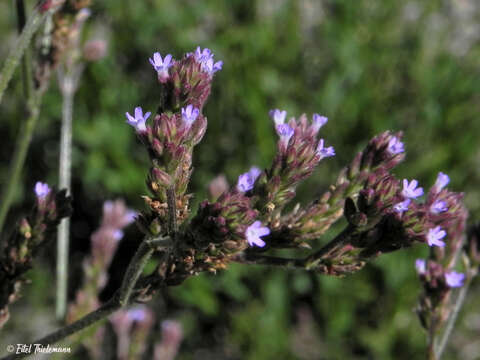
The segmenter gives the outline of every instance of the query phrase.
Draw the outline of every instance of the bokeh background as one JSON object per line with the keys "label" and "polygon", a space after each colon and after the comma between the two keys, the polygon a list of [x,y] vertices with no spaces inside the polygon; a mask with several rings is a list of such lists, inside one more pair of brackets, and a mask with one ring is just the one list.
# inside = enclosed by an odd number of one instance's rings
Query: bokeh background
{"label": "bokeh background", "polygon": [[[74,124],[73,191],[75,212],[72,219],[71,278],[69,293],[72,298],[82,277],[81,261],[89,250],[89,237],[99,224],[103,200],[123,198],[132,209],[143,209],[141,195],[147,193],[144,183],[149,159],[123,117],[137,105],[154,112],[158,99],[158,86],[148,58],[155,50],[179,57],[197,46],[210,47],[225,66],[215,77],[212,94],[204,111],[209,121],[207,134],[194,153],[195,171],[190,188],[196,203],[205,198],[207,185],[217,174],[225,174],[231,184],[252,165],[267,167],[274,155],[276,136],[267,112],[273,108],[286,109],[291,116],[318,112],[330,118],[321,133],[336,150],[337,156],[323,162],[314,175],[300,188],[297,201],[304,203],[327,188],[338,172],[374,135],[385,130],[403,130],[408,159],[395,170],[398,177],[417,178],[424,187],[432,185],[439,170],[450,174],[452,189],[465,192],[472,221],[480,217],[480,2],[473,0],[396,1],[392,0],[242,0],[124,1],[94,1],[84,37],[108,41],[107,57],[86,67],[75,101]],[[218,275],[201,275],[163,293],[152,302],[158,316],[181,320],[186,333],[178,359],[422,359],[425,355],[425,335],[413,311],[420,288],[413,266],[415,258],[428,252],[423,245],[413,249],[383,256],[358,273],[343,279],[323,277],[305,272],[234,265]],[[40,179],[56,184],[61,110],[61,96],[53,78],[29,152],[22,183],[18,184],[15,205],[9,215],[9,224],[13,226],[17,218],[33,204],[33,184]],[[29,274],[34,282],[25,288],[23,299],[11,307],[13,318],[0,342],[3,347],[12,338],[30,340],[54,326],[54,243]],[[480,350],[480,285],[477,280],[472,289],[445,359],[479,359]],[[16,135],[25,116],[21,79],[17,73],[0,108],[1,158],[0,179],[4,184]],[[134,226],[130,227],[111,266],[111,280],[103,295],[104,299],[116,287],[140,236]],[[2,64],[15,38],[14,1],[0,2],[0,57]],[[328,240],[330,233],[313,247]]]}

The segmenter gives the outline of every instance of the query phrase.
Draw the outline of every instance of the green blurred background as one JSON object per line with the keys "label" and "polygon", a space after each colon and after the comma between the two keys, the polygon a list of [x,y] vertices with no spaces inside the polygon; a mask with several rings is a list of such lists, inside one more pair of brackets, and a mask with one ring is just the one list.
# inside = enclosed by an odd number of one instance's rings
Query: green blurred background
{"label": "green blurred background", "polygon": [[[273,108],[287,109],[290,115],[320,113],[331,119],[321,134],[336,149],[337,156],[324,162],[299,191],[298,201],[305,202],[328,187],[338,172],[372,136],[387,129],[404,131],[407,154],[406,162],[395,170],[399,177],[416,178],[428,189],[439,171],[449,173],[453,190],[464,191],[472,220],[480,216],[480,117],[480,4],[477,0],[385,1],[363,0],[292,0],[126,1],[107,0],[94,2],[85,37],[108,40],[108,54],[103,60],[87,65],[75,103],[73,189],[75,212],[72,223],[71,279],[81,279],[81,260],[88,251],[90,234],[98,225],[102,201],[122,196],[132,208],[141,210],[149,159],[125,121],[124,113],[139,105],[152,112],[156,107],[159,89],[147,58],[155,51],[179,57],[197,46],[210,47],[225,66],[215,77],[212,93],[204,112],[209,119],[208,132],[194,154],[195,172],[190,186],[197,202],[205,198],[207,183],[221,172],[232,182],[252,165],[267,167],[274,155],[276,136],[267,112]],[[178,359],[424,359],[425,337],[413,311],[419,290],[413,264],[415,257],[426,255],[427,248],[421,247],[386,255],[353,276],[342,279],[322,277],[305,272],[287,272],[277,269],[235,266],[217,275],[201,275],[167,291],[154,302],[158,316],[181,319],[187,333]],[[62,100],[54,80],[46,96],[16,200],[9,217],[10,224],[32,205],[34,181],[57,182],[58,145]],[[15,318],[10,325],[11,333],[31,338],[43,332],[48,319],[53,317],[53,256],[46,256],[30,274],[35,281],[25,289],[24,299],[12,308],[12,317],[33,316],[32,326],[19,330]],[[480,294],[478,282],[474,286],[445,359],[477,359],[480,352]],[[17,73],[0,108],[1,151],[1,183],[6,181],[6,171],[19,125],[25,117],[21,80]],[[13,0],[0,3],[0,58],[3,62],[16,34]],[[131,227],[112,265],[112,280],[108,287],[113,289],[138,240],[138,232]],[[71,281],[70,296],[74,294],[77,282]]]}

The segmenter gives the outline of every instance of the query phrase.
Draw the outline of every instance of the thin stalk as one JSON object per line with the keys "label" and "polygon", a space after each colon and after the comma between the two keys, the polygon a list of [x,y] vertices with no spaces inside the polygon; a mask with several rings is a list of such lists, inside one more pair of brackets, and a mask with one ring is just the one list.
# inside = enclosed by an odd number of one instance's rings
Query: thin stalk
{"label": "thin stalk", "polygon": [[464,285],[460,290],[457,297],[455,301],[454,307],[450,315],[445,329],[439,342],[437,347],[434,351],[436,359],[440,360],[443,353],[447,344],[455,324],[456,320],[465,300],[471,281],[467,281]]}
{"label": "thin stalk", "polygon": [[[59,341],[84,329],[104,319],[119,309],[129,304],[131,300],[131,296],[138,280],[148,260],[154,251],[159,248],[167,248],[173,245],[169,237],[161,238],[148,239],[144,240],[130,262],[123,280],[121,288],[117,291],[111,299],[96,310],[86,315],[78,320],[55,331],[31,343],[32,344],[52,345]],[[29,354],[14,354],[1,358],[0,360],[5,360],[21,358],[28,356]]]}
{"label": "thin stalk", "polygon": [[29,44],[34,34],[46,18],[54,10],[50,10],[42,13],[36,8],[27,22],[18,40],[10,52],[0,73],[0,103],[1,103],[4,93],[9,83],[18,64]]}
{"label": "thin stalk", "polygon": [[[27,104],[28,104],[34,91],[34,86],[33,81],[31,61],[31,57],[29,48],[27,48],[22,59],[22,75],[23,85],[25,97]],[[24,0],[16,0],[17,18],[17,25],[18,33],[21,34],[25,26],[26,22],[26,13]]]}
{"label": "thin stalk", "polygon": [[24,164],[28,148],[30,144],[35,126],[39,116],[42,97],[42,94],[37,92],[33,97],[31,103],[30,114],[20,131],[15,148],[12,161],[11,160],[7,182],[3,185],[0,206],[0,231],[2,231],[6,217],[14,196],[14,191],[20,179],[20,175]]}
{"label": "thin stalk", "polygon": [[[73,111],[74,95],[76,87],[75,80],[69,76],[65,76],[60,80],[63,84],[60,86],[62,90],[62,119],[60,149],[59,172],[59,188],[66,188],[70,193],[71,185],[71,164],[72,142],[72,129]],[[56,313],[58,319],[62,319],[65,316],[67,304],[67,294],[69,239],[69,235],[70,223],[69,218],[64,218],[59,226],[57,236],[57,266],[56,270],[57,274]]]}

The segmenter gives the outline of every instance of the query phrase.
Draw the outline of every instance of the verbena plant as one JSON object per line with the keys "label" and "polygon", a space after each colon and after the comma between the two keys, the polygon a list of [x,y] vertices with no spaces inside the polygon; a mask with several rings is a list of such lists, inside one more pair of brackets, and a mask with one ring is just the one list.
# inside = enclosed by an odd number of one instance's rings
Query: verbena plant
{"label": "verbena plant", "polygon": [[[149,60],[154,70],[152,80],[158,81],[158,107],[153,115],[138,106],[125,117],[151,160],[146,181],[150,194],[144,195],[145,209],[137,213],[130,212],[120,203],[105,203],[102,226],[92,237],[92,254],[84,263],[86,281],[68,310],[68,325],[32,343],[50,345],[73,335],[97,356],[99,335],[79,336],[78,332],[117,312],[110,320],[118,339],[117,355],[135,356],[146,350],[141,346],[132,351],[130,338],[137,338],[137,344],[144,344],[151,326],[152,315],[147,308],[136,308],[130,311],[121,310],[135,303],[146,303],[163,288],[180,284],[190,277],[206,272],[226,271],[231,262],[305,270],[328,276],[345,276],[359,271],[369,262],[383,254],[419,244],[430,248],[429,259],[417,259],[416,268],[423,285],[417,312],[427,335],[427,357],[438,360],[442,355],[470,283],[478,273],[480,230],[476,227],[466,230],[468,212],[463,203],[463,194],[448,189],[449,177],[440,172],[428,192],[418,185],[418,180],[398,179],[392,171],[406,157],[401,133],[384,132],[371,139],[364,150],[355,155],[327,191],[305,206],[285,207],[295,198],[297,186],[310,176],[321,162],[334,159],[335,151],[319,134],[328,119],[318,114],[287,118],[287,112],[275,108],[269,114],[278,136],[277,150],[270,166],[264,169],[254,167],[239,176],[236,184],[230,187],[223,181],[213,182],[211,199],[203,201],[195,212],[190,203],[189,183],[193,174],[192,161],[194,148],[204,137],[208,122],[203,112],[215,75],[222,67],[222,61],[215,61],[211,50],[199,48],[176,59],[155,52]],[[85,59],[78,53],[80,28],[87,15],[85,11],[88,1],[47,1],[41,3],[25,26],[17,46],[7,60],[1,74],[0,99],[33,34],[45,18],[53,20],[48,41],[42,44],[35,62],[35,78],[28,81],[31,130],[21,133],[16,154],[12,163],[12,181],[18,177],[38,114],[41,97],[47,88],[51,72],[59,67],[63,95],[72,97]],[[42,182],[35,184],[36,203],[32,213],[20,221],[12,234],[4,237],[0,271],[0,325],[9,320],[9,307],[19,297],[26,271],[32,268],[35,255],[52,238],[60,221],[71,214],[71,199],[66,190],[57,190]],[[121,286],[109,301],[101,303],[98,296],[106,281],[106,272],[125,226],[134,220],[145,237],[130,261]],[[167,353],[174,357],[182,332],[170,323],[165,323],[165,337],[174,339],[159,343],[156,352],[159,359]],[[331,240],[318,249],[312,249],[312,240],[320,239],[332,225],[344,217],[348,224]],[[11,201],[12,186],[10,181],[4,188],[1,227]],[[153,255],[158,261],[154,270],[146,273],[144,268]],[[288,258],[276,255],[283,249],[290,249],[293,256]],[[130,330],[134,323],[145,326]]]}

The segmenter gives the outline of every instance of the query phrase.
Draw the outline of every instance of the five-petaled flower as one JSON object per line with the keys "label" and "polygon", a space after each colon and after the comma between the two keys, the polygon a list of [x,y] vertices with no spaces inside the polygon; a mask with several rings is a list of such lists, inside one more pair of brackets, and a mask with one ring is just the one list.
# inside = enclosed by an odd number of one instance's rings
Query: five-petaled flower
{"label": "five-petaled flower", "polygon": [[141,132],[146,131],[146,121],[152,113],[148,112],[144,114],[146,115],[143,115],[143,111],[141,107],[136,107],[134,113],[134,117],[132,116],[127,112],[126,115],[127,119],[127,123],[132,126],[138,131]]}
{"label": "five-petaled flower", "polygon": [[404,152],[404,144],[396,137],[392,137],[389,142],[387,148],[388,152],[390,152],[390,154],[395,155]]}
{"label": "five-petaled flower", "polygon": [[445,273],[445,280],[448,286],[452,288],[455,287],[459,287],[463,286],[463,283],[465,278],[465,274],[456,272],[457,271],[450,271]]}
{"label": "five-petaled flower", "polygon": [[327,157],[331,157],[335,155],[335,151],[333,147],[332,146],[328,147],[324,147],[324,139],[320,139],[316,150],[317,155],[319,155],[321,160],[322,159]]}
{"label": "five-petaled flower", "polygon": [[439,173],[436,180],[434,187],[436,191],[437,192],[441,191],[449,182],[450,181],[449,176],[441,172],[439,172]]}
{"label": "five-petaled flower", "polygon": [[448,209],[446,202],[441,200],[437,200],[431,205],[430,210],[433,214],[438,214],[447,211]]}
{"label": "five-petaled flower", "polygon": [[194,54],[193,55],[195,59],[201,66],[202,71],[206,72],[210,75],[212,75],[216,72],[222,69],[223,61],[214,62],[214,55],[209,48],[202,49],[198,46]]}
{"label": "five-petaled flower", "polygon": [[37,182],[34,189],[36,196],[41,199],[45,198],[49,193],[51,190],[47,183]]}
{"label": "five-petaled flower", "polygon": [[316,113],[314,114],[313,115],[312,124],[312,128],[315,134],[316,133],[320,130],[321,126],[322,127],[328,122],[328,118],[320,115]]}
{"label": "five-petaled flower", "polygon": [[261,221],[256,220],[252,225],[251,225],[247,228],[245,233],[247,241],[250,246],[254,246],[263,247],[265,246],[265,242],[259,238],[270,234],[270,229],[267,227],[263,227]]}
{"label": "five-petaled flower", "polygon": [[415,264],[415,266],[416,270],[419,275],[424,275],[426,272],[426,261],[423,259],[416,259]]}
{"label": "five-petaled flower", "polygon": [[414,179],[409,183],[407,179],[403,179],[403,186],[402,195],[407,198],[413,198],[413,199],[423,195],[423,188],[419,187],[417,189],[418,181]]}
{"label": "five-petaled flower", "polygon": [[286,124],[280,124],[276,125],[276,131],[279,137],[280,137],[280,141],[283,143],[285,147],[287,146],[290,139],[294,134],[294,130],[290,125]]}
{"label": "five-petaled flower", "polygon": [[287,112],[284,110],[274,109],[269,111],[269,115],[274,121],[277,126],[281,124],[284,124],[286,118]]}
{"label": "five-petaled flower", "polygon": [[155,70],[158,74],[159,79],[163,82],[167,80],[169,76],[168,70],[173,64],[172,60],[172,56],[171,54],[167,54],[162,60],[162,55],[158,52],[153,53],[153,58],[149,58],[150,63],[151,63]]}
{"label": "five-petaled flower", "polygon": [[407,199],[394,205],[393,208],[396,212],[400,213],[400,214],[408,210],[408,207],[411,201],[411,199],[407,198]]}
{"label": "five-petaled flower", "polygon": [[253,189],[256,180],[261,173],[260,169],[256,167],[252,167],[249,171],[240,175],[238,179],[237,186],[237,190],[241,192],[245,192],[250,190]]}
{"label": "five-petaled flower", "polygon": [[443,247],[445,246],[445,242],[440,239],[443,239],[446,235],[446,231],[442,230],[443,229],[439,226],[434,227],[436,228],[430,229],[428,230],[427,237],[427,242],[429,246],[436,246]]}
{"label": "five-petaled flower", "polygon": [[186,128],[190,128],[197,118],[199,114],[199,109],[194,107],[192,106],[194,105],[189,104],[186,108],[182,108],[181,110],[182,120]]}

